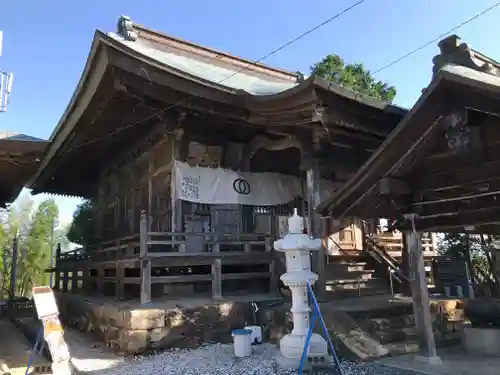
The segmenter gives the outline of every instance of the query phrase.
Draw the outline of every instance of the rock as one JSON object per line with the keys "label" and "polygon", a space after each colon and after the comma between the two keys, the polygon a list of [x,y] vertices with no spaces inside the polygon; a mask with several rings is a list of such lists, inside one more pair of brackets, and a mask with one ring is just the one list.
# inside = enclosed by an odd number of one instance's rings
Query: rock
{"label": "rock", "polygon": [[158,309],[127,309],[123,314],[122,326],[116,325],[117,326],[132,330],[135,329],[142,330],[146,330],[165,327],[165,311]]}
{"label": "rock", "polygon": [[149,332],[146,330],[127,330],[123,329],[119,331],[118,339],[116,341],[119,348],[121,350],[128,354],[136,354],[144,352],[148,348],[149,340]]}

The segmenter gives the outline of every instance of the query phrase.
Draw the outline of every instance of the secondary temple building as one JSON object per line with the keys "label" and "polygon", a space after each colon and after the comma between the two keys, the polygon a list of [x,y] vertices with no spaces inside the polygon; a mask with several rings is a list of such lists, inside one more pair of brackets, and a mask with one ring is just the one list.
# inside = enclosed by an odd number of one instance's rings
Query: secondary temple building
{"label": "secondary temple building", "polygon": [[[271,242],[285,233],[287,220],[295,207],[307,220],[306,230],[311,234],[323,238],[323,247],[313,264],[313,270],[320,275],[317,285],[319,295],[329,292],[361,295],[363,287],[373,292],[388,293],[390,274],[402,285],[406,281],[400,270],[402,240],[399,234],[382,234],[374,220],[337,219],[317,216],[315,207],[356,172],[406,115],[406,110],[349,90],[316,76],[308,77],[255,63],[156,32],[134,23],[127,17],[120,17],[116,33],[96,32],[84,71],[68,106],[50,139],[50,144],[30,186],[34,191],[83,197],[91,202],[91,227],[88,233],[88,245],[77,251],[59,255],[55,272],[56,288],[65,291],[77,289],[125,298],[140,298],[144,303],[161,296],[209,295],[216,299],[235,294],[274,294],[279,290],[278,276],[284,272],[283,260],[272,250]],[[432,236],[424,237],[427,256],[436,255]]]}

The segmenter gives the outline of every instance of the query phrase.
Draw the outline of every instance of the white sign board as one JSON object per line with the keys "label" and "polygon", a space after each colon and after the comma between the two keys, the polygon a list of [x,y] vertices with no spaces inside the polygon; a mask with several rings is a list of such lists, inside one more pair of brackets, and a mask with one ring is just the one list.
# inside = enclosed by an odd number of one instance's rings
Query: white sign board
{"label": "white sign board", "polygon": [[32,290],[33,297],[38,315],[43,325],[44,338],[48,345],[51,355],[53,364],[52,365],[54,375],[61,375],[69,373],[69,362],[70,356],[67,344],[64,339],[64,332],[58,317],[59,313],[54,293],[50,287],[45,286],[43,287],[34,287]]}
{"label": "white sign board", "polygon": [[34,287],[32,291],[36,310],[38,315],[41,320],[50,316],[58,316],[59,314],[58,307],[55,298],[54,294],[51,288],[47,287]]}
{"label": "white sign board", "polygon": [[[177,199],[195,203],[208,204],[238,204],[256,206],[272,206],[288,203],[303,195],[302,188],[302,180],[296,176],[273,173],[262,173],[240,172],[218,168],[192,167],[176,160],[174,168],[174,177],[172,181],[172,189],[175,193]],[[320,180],[320,198],[323,199],[337,188],[339,184],[331,181]]]}

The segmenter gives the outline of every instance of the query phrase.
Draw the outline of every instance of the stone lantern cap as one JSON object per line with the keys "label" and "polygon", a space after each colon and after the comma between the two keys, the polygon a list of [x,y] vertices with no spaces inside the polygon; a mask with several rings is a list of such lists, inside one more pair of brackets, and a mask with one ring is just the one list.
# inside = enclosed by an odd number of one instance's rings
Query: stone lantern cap
{"label": "stone lantern cap", "polygon": [[296,207],[294,213],[288,220],[289,232],[281,239],[274,242],[274,249],[278,251],[287,251],[291,250],[306,251],[320,250],[322,244],[320,239],[314,239],[303,233],[304,227],[304,218],[298,215]]}

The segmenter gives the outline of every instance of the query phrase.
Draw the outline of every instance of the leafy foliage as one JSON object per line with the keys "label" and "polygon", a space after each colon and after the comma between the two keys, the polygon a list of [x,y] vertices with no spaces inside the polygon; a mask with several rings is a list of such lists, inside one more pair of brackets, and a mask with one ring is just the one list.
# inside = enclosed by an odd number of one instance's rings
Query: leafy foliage
{"label": "leafy foliage", "polygon": [[68,240],[76,244],[84,246],[88,244],[92,241],[93,235],[93,213],[91,201],[85,201],[77,207],[73,215],[73,220],[68,230],[67,235]]}
{"label": "leafy foliage", "polygon": [[439,250],[442,255],[448,256],[454,259],[459,259],[466,260],[473,272],[474,281],[476,285],[485,284],[497,290],[498,284],[497,276],[494,269],[495,259],[495,255],[491,254],[487,251],[491,246],[493,242],[500,239],[498,236],[486,235],[474,235],[463,233],[445,233],[440,242]]}
{"label": "leafy foliage", "polygon": [[32,286],[39,285],[46,285],[50,276],[43,271],[50,267],[52,254],[56,243],[53,231],[58,225],[58,207],[53,199],[46,199],[36,207],[29,194],[23,194],[16,203],[0,213],[0,248],[1,262],[0,271],[2,287],[4,291],[9,288],[12,259],[12,247],[13,239],[17,237],[18,241],[18,253],[16,287],[16,295],[26,296],[30,294]]}
{"label": "leafy foliage", "polygon": [[327,56],[318,63],[311,67],[311,73],[318,75],[339,85],[357,92],[363,93],[377,99],[392,103],[396,95],[396,91],[395,87],[381,81],[376,81],[369,71],[361,64],[345,64],[344,60],[337,55],[333,54]]}

